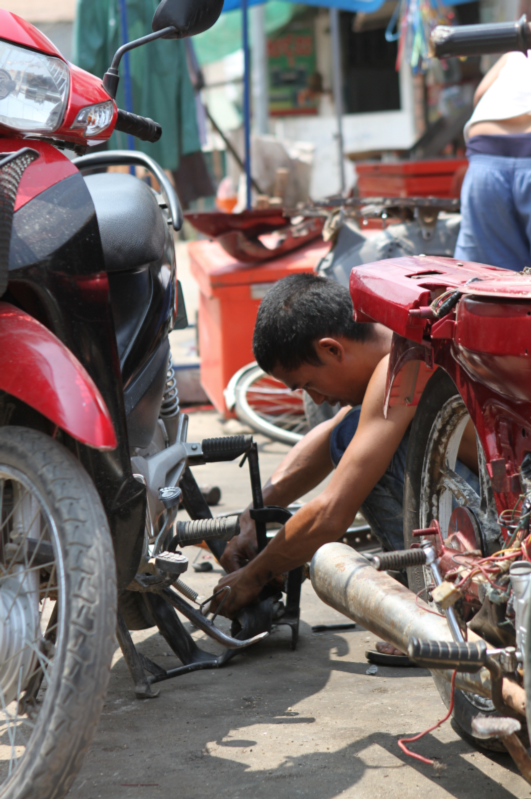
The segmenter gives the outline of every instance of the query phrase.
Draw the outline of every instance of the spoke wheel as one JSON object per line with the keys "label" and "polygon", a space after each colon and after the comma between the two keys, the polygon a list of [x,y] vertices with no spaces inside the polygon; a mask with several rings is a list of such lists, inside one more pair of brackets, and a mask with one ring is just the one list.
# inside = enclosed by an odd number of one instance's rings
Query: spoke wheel
{"label": "spoke wheel", "polygon": [[116,586],[113,550],[107,520],[98,495],[83,467],[66,449],[43,434],[26,428],[0,428],[0,798],[7,799],[63,797],[71,786],[95,733],[110,673],[116,622]]}
{"label": "spoke wheel", "polygon": [[304,407],[302,390],[292,391],[279,381],[267,374],[258,365],[250,365],[249,369],[243,372],[235,387],[235,411],[238,418],[256,431],[274,440],[291,445],[296,444],[308,430]]}
{"label": "spoke wheel", "polygon": [[[434,519],[439,522],[443,538],[447,537],[452,510],[459,505],[471,511],[478,523],[477,548],[488,554],[500,547],[496,507],[481,445],[478,440],[479,494],[455,471],[458,451],[463,434],[470,417],[453,381],[442,369],[438,369],[425,388],[415,416],[410,435],[406,465],[404,497],[404,545],[408,549],[415,540],[411,534],[414,529],[427,528]],[[474,716],[496,714],[492,701],[481,696],[457,690],[455,694],[454,720],[465,737],[473,740],[479,746],[497,751],[506,751],[498,741],[480,741],[473,736],[471,726]],[[428,569],[421,567],[408,568],[409,589],[427,601],[427,587],[431,582],[431,575]],[[435,683],[447,708],[450,703],[450,685],[440,677],[434,676]]]}

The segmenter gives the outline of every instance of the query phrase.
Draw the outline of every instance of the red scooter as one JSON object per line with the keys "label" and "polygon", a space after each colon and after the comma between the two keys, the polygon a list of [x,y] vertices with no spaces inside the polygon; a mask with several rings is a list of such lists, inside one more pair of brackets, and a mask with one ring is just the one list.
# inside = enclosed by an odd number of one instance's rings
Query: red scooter
{"label": "red scooter", "polygon": [[[404,506],[404,551],[379,555],[372,563],[340,544],[329,544],[317,552],[312,565],[312,582],[321,597],[431,670],[439,692],[465,736],[488,748],[508,750],[524,777],[531,782],[528,730],[531,719],[531,277],[529,268],[519,274],[494,267],[442,258],[416,256],[360,266],[352,270],[349,284],[357,322],[379,321],[395,332],[388,370],[386,408],[394,404],[418,405],[410,433],[406,468]],[[517,23],[435,30],[434,39],[439,56],[464,55],[520,49],[526,51],[531,47],[531,28],[524,18]],[[459,447],[467,426],[475,428],[477,447],[477,479],[461,477],[456,466]],[[408,588],[391,579],[384,570],[408,568]]]}
{"label": "red scooter", "polygon": [[[157,6],[151,34],[121,47],[102,81],[68,63],[42,33],[15,15],[0,10],[0,764],[0,798],[61,797],[68,792],[92,740],[103,706],[116,635],[140,697],[155,696],[152,684],[193,670],[222,666],[230,654],[267,634],[228,636],[202,613],[197,595],[179,579],[189,563],[177,548],[206,539],[218,557],[225,541],[239,531],[236,517],[214,520],[189,468],[193,464],[228,460],[246,454],[253,469],[257,497],[261,497],[256,447],[249,436],[187,443],[187,416],[180,412],[167,335],[187,321],[177,284],[173,232],[183,224],[178,199],[162,168],[140,152],[89,152],[91,145],[104,143],[116,128],[151,142],[163,133],[155,122],[117,109],[115,99],[123,53],[158,38],[180,38],[207,30],[220,14],[223,0],[164,0]],[[128,631],[156,626],[184,665],[166,670],[137,653]],[[200,650],[177,616],[176,609],[228,650],[222,657]],[[142,165],[155,177],[154,188],[128,174],[105,173],[110,164]],[[175,523],[180,504],[193,521]],[[73,162],[63,154],[65,147],[79,155]]]}

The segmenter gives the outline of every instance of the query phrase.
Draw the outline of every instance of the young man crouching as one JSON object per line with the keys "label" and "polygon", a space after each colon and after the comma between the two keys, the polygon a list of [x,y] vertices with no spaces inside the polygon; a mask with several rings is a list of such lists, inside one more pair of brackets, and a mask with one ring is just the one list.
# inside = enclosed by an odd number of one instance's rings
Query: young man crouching
{"label": "young man crouching", "polygon": [[[264,504],[286,507],[317,486],[335,468],[334,474],[321,494],[304,505],[286,524],[262,552],[258,554],[255,529],[247,508],[240,518],[241,533],[228,544],[221,563],[229,574],[220,581],[218,588],[229,585],[232,589],[221,611],[230,617],[254,600],[268,581],[310,560],[320,545],[340,539],[360,509],[384,550],[403,549],[403,489],[409,427],[417,408],[400,405],[390,407],[386,419],[383,414],[387,372],[392,332],[380,324],[360,324],[353,321],[351,300],[348,290],[331,280],[310,274],[299,274],[282,279],[270,289],[260,306],[253,341],[254,354],[260,367],[292,389],[305,389],[315,403],[341,404],[342,408],[334,418],[319,425],[305,436],[287,455],[263,488]],[[457,463],[466,480],[475,478],[466,466],[474,468],[474,463]],[[461,448],[465,451],[467,438],[476,441],[470,424],[463,437]]]}

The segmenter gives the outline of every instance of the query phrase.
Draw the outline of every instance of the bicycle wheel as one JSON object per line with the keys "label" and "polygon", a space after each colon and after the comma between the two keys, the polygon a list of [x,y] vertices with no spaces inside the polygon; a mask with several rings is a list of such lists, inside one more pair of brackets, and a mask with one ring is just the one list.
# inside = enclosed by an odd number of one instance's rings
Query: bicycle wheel
{"label": "bicycle wheel", "polygon": [[68,792],[92,741],[104,702],[114,647],[116,623],[116,584],[114,556],[107,519],[97,492],[83,467],[65,448],[40,432],[20,427],[0,428],[0,799],[60,799]]}
{"label": "bicycle wheel", "polygon": [[254,430],[274,440],[288,444],[296,444],[308,430],[304,407],[302,390],[292,391],[279,381],[267,374],[257,365],[252,364],[243,371],[234,388],[235,398],[235,411],[238,418],[247,424]]}

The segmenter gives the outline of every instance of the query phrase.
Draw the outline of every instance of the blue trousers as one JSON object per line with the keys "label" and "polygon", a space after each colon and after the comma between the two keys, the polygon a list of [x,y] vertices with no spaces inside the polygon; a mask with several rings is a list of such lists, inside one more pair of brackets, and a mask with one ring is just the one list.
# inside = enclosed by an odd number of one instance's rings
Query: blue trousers
{"label": "blue trousers", "polygon": [[[372,531],[385,551],[404,549],[403,516],[403,500],[407,449],[410,431],[408,428],[386,471],[362,504],[361,511]],[[351,410],[332,432],[330,443],[330,451],[332,462],[336,467],[358,428],[361,406],[357,406]],[[458,460],[456,464],[455,471],[466,480],[479,495],[479,481],[476,475]]]}
{"label": "blue trousers", "polygon": [[469,166],[462,186],[461,197],[462,221],[454,258],[492,265],[520,272],[525,266],[531,266],[531,158],[512,158],[500,156],[472,154],[469,160]]}

